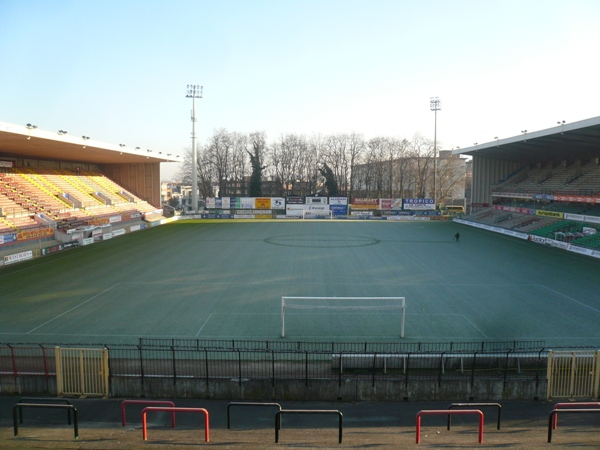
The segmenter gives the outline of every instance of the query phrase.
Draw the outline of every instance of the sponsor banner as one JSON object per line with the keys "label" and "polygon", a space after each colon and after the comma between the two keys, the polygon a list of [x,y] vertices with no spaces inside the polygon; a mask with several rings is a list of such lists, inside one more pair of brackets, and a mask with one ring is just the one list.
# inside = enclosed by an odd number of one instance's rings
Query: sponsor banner
{"label": "sponsor banner", "polygon": [[239,209],[254,209],[255,207],[255,198],[243,197],[241,198],[240,199],[240,204]]}
{"label": "sponsor banner", "polygon": [[206,208],[208,209],[212,209],[216,208],[216,203],[215,198],[211,197],[207,197],[206,200]]}
{"label": "sponsor banner", "polygon": [[403,203],[401,198],[394,198],[396,199],[392,199],[392,204],[391,209],[394,210],[398,210],[396,211],[402,210],[403,206]]}
{"label": "sponsor banner", "polygon": [[600,203],[600,197],[590,196],[565,195],[555,195],[554,198],[555,201],[575,202],[586,203]]}
{"label": "sponsor banner", "polygon": [[435,200],[432,198],[404,198],[403,203],[404,209],[413,210],[435,210]]}
{"label": "sponsor banner", "polygon": [[125,229],[117,229],[119,230],[114,230],[112,233],[113,237],[123,235],[125,234]]}
{"label": "sponsor banner", "polygon": [[352,209],[358,209],[377,210],[379,207],[379,199],[375,198],[376,199],[370,198],[354,198],[351,205]]}
{"label": "sponsor banner", "polygon": [[88,225],[94,225],[98,226],[107,225],[109,224],[109,218],[98,218],[94,219],[88,220]]}
{"label": "sponsor banner", "polygon": [[555,218],[563,218],[565,213],[554,211],[540,210],[536,210],[536,215],[539,216]]}
{"label": "sponsor banner", "polygon": [[26,240],[40,238],[54,235],[54,229],[50,228],[46,228],[42,229],[17,232],[17,241]]}
{"label": "sponsor banner", "polygon": [[530,199],[532,198],[532,194],[526,193],[510,193],[492,192],[491,196],[495,197],[499,197],[516,198]]}
{"label": "sponsor banner", "polygon": [[142,213],[134,213],[132,214],[131,215],[131,219],[135,219],[140,218],[142,217]]}
{"label": "sponsor banner", "polygon": [[271,199],[269,198],[264,198],[260,197],[262,198],[256,198],[255,201],[255,209],[265,210],[266,209],[271,209]]}
{"label": "sponsor banner", "polygon": [[60,245],[56,245],[50,247],[44,248],[41,250],[41,254],[45,256],[50,254],[55,253],[62,250],[64,246]]}
{"label": "sponsor banner", "polygon": [[254,217],[254,215],[248,214],[236,214],[232,217],[235,219],[253,219]]}
{"label": "sponsor banner", "polygon": [[566,213],[564,215],[564,219],[580,221],[590,223],[596,223],[600,224],[600,217],[598,216],[591,216]]}
{"label": "sponsor banner", "polygon": [[13,167],[14,162],[12,161],[8,161],[2,160],[4,161],[0,161],[0,167],[5,167],[9,168]]}
{"label": "sponsor banner", "polygon": [[514,231],[491,226],[475,222],[471,222],[460,218],[453,219],[454,222],[463,224],[482,229],[499,233],[526,240],[530,239],[530,235],[524,233],[514,232]]}
{"label": "sponsor banner", "polygon": [[275,198],[271,198],[271,209],[278,209],[280,210],[285,209],[285,199],[281,197],[273,197]]}
{"label": "sponsor banner", "polygon": [[286,197],[286,205],[299,204],[305,204],[304,197],[295,197],[291,196],[293,197]]}
{"label": "sponsor banner", "polygon": [[534,194],[533,197],[534,199],[543,200],[554,200],[554,195],[552,194]]}
{"label": "sponsor banner", "polygon": [[112,238],[113,237],[113,233],[111,232],[107,233],[106,233],[102,235],[102,240],[107,240]]}
{"label": "sponsor banner", "polygon": [[115,223],[120,222],[122,221],[122,217],[119,215],[115,216],[113,216],[109,217],[109,223]]}
{"label": "sponsor banner", "polygon": [[343,205],[333,204],[335,205],[330,205],[330,210],[333,211],[333,215],[336,216],[347,215],[348,213],[348,207],[347,205]]}
{"label": "sponsor banner", "polygon": [[306,197],[305,201],[307,205],[308,204],[328,204],[328,198],[326,197]]}
{"label": "sponsor banner", "polygon": [[535,214],[535,210],[526,208],[513,207],[509,206],[494,205],[492,209],[498,210],[512,212],[524,214]]}
{"label": "sponsor banner", "polygon": [[272,215],[270,214],[257,214],[253,216],[255,217],[253,218],[258,219],[272,219]]}
{"label": "sponsor banner", "polygon": [[224,197],[222,198],[221,199],[221,207],[224,209],[230,209],[231,207],[231,197]]}
{"label": "sponsor banner", "polygon": [[293,204],[288,204],[286,207],[286,216],[301,217],[304,209],[305,209],[305,205]]}
{"label": "sponsor banner", "polygon": [[384,210],[391,210],[392,208],[392,203],[393,199],[389,198],[381,198],[380,201],[379,209]]}
{"label": "sponsor banner", "polygon": [[62,244],[62,248],[65,249],[76,247],[77,247],[80,245],[79,241],[72,241],[70,242],[69,242]]}
{"label": "sponsor banner", "polygon": [[332,205],[348,205],[348,198],[346,197],[329,197],[329,204]]}
{"label": "sponsor banner", "polygon": [[12,233],[10,234],[0,235],[0,245],[8,243],[15,242],[17,239],[17,235],[16,233]]}
{"label": "sponsor banner", "polygon": [[20,252],[15,254],[5,256],[4,259],[4,264],[6,265],[31,259],[33,258],[33,253],[30,249],[29,251]]}
{"label": "sponsor banner", "polygon": [[571,245],[569,249],[572,253],[573,252],[586,255],[588,256],[592,256],[593,254],[593,250],[576,246],[575,245]]}
{"label": "sponsor banner", "polygon": [[138,223],[138,225],[134,225],[130,227],[130,232],[132,232],[137,231],[141,229],[141,227]]}
{"label": "sponsor banner", "polygon": [[91,238],[86,238],[82,239],[81,244],[82,246],[89,245],[90,245],[94,243],[94,239],[93,237]]}

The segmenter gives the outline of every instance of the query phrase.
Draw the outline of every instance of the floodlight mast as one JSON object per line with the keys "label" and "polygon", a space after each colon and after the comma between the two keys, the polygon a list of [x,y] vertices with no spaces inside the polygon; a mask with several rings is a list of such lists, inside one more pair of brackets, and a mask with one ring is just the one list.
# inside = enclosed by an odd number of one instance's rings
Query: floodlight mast
{"label": "floodlight mast", "polygon": [[440,101],[438,97],[430,97],[430,107],[431,111],[434,111],[434,154],[433,185],[433,194],[434,204],[437,208],[437,149],[437,111],[441,110]]}
{"label": "floodlight mast", "polygon": [[186,98],[192,98],[193,106],[191,118],[192,124],[192,212],[198,212],[198,192],[197,169],[197,157],[196,134],[196,124],[197,120],[196,116],[195,101],[196,98],[202,98],[203,86],[195,85],[187,85],[187,91]]}

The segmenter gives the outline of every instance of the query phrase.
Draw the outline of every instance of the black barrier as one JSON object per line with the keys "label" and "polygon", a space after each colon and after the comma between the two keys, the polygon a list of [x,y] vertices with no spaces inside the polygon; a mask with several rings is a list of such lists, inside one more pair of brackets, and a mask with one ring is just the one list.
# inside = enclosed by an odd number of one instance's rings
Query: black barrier
{"label": "black barrier", "polygon": [[78,412],[76,408],[72,405],[52,404],[41,404],[21,403],[17,403],[13,408],[13,413],[14,435],[17,436],[18,434],[18,428],[17,411],[19,411],[23,408],[34,408],[57,409],[69,409],[73,411],[74,423],[74,438],[78,440]]}
{"label": "black barrier", "polygon": [[[26,403],[47,404],[45,403],[52,404],[60,404],[71,405],[70,401],[66,399],[58,398],[41,398],[27,397],[23,397],[17,402],[21,404]],[[68,424],[71,425],[71,409],[67,409],[67,414]],[[19,421],[22,425],[23,419],[22,409],[19,409]]]}
{"label": "black barrier", "polygon": [[549,416],[548,431],[548,443],[551,443],[552,439],[552,434],[554,418],[559,412],[560,414],[567,413],[600,413],[600,409],[557,409],[550,412]]}
{"label": "black barrier", "polygon": [[341,445],[342,441],[343,419],[343,415],[340,411],[336,410],[281,410],[276,412],[275,419],[275,443],[278,443],[279,437],[279,430],[281,422],[281,415],[284,414],[334,414],[338,415],[339,419],[338,425],[339,431],[339,442]]}
{"label": "black barrier", "polygon": [[[227,428],[230,429],[230,410],[232,406],[243,406],[264,407],[277,407],[280,412],[282,407],[277,403],[272,403],[250,402],[230,402],[227,407]],[[281,427],[280,423],[279,425],[280,429]]]}
{"label": "black barrier", "polygon": [[[501,420],[502,406],[498,403],[453,403],[448,406],[449,411],[455,407],[495,407],[498,409],[497,420],[497,430],[500,430],[501,426]],[[451,416],[449,413],[448,417],[447,430],[451,429]]]}

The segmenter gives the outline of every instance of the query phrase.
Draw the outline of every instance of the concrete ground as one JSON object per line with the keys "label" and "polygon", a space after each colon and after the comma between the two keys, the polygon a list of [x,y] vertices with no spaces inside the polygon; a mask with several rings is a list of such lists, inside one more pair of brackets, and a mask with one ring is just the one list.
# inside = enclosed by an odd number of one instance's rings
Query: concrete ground
{"label": "concrete ground", "polygon": [[[396,402],[392,403],[358,403],[280,402],[283,409],[339,410],[343,415],[343,443],[338,444],[338,415],[284,415],[278,443],[275,443],[275,407],[234,407],[230,409],[231,430],[227,428],[227,412],[229,400],[172,399],[176,406],[205,408],[209,412],[210,428],[210,442],[204,442],[204,419],[202,414],[177,413],[175,430],[171,428],[171,422],[169,413],[152,413],[148,415],[148,441],[142,439],[141,412],[143,405],[127,405],[126,426],[122,427],[121,404],[124,399],[69,399],[78,411],[79,439],[74,439],[74,426],[67,424],[66,414],[61,410],[23,408],[23,423],[19,424],[18,435],[14,437],[13,418],[13,407],[22,396],[2,396],[0,400],[0,448],[7,449],[39,448],[84,449],[157,449],[209,447],[228,449],[265,449],[298,448],[325,449],[347,448],[358,449],[390,449],[416,446],[416,415],[420,410],[448,409],[449,403]],[[552,434],[552,443],[548,443],[548,418],[554,404],[542,401],[502,401],[501,429],[497,431],[497,408],[484,407],[485,419],[484,441],[478,444],[478,424],[476,416],[460,415],[453,417],[451,430],[447,431],[447,416],[426,416],[422,417],[421,448],[449,448],[454,449],[477,448],[533,449],[563,448],[600,449],[599,417],[595,414],[565,414],[559,417],[559,426]]]}

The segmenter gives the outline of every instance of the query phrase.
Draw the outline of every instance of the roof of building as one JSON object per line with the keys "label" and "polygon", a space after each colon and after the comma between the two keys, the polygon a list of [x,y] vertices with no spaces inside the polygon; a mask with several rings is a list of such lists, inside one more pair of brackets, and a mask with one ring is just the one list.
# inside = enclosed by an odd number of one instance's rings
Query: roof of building
{"label": "roof of building", "polygon": [[523,131],[520,135],[476,145],[466,148],[454,150],[453,154],[461,154],[469,156],[480,156],[491,159],[530,162],[537,162],[551,160],[559,161],[566,159],[572,160],[596,158],[600,157],[600,116],[572,123],[560,123],[555,127],[533,132]]}
{"label": "roof of building", "polygon": [[154,163],[161,162],[181,162],[182,158],[178,155],[168,154],[148,149],[132,148],[122,144],[113,144],[97,141],[85,136],[71,136],[64,132],[52,132],[39,129],[32,125],[22,126],[0,122],[0,158],[27,158],[43,160],[72,161],[84,163],[107,164],[135,163],[150,162]]}

